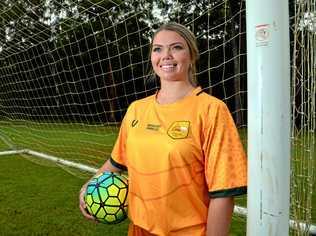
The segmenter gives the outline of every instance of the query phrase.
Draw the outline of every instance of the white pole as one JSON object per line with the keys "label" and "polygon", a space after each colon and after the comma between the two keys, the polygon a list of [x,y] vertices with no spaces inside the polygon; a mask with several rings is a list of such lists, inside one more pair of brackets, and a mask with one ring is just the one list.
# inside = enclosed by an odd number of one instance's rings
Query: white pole
{"label": "white pole", "polygon": [[0,152],[0,156],[10,155],[19,154],[23,154],[27,151],[24,149],[20,149],[22,150],[14,150],[2,151]]}
{"label": "white pole", "polygon": [[47,160],[52,161],[56,163],[59,163],[66,166],[77,168],[84,171],[90,172],[95,174],[97,171],[97,169],[93,167],[78,163],[67,160],[50,155],[43,153],[27,149],[26,148],[24,153],[27,154],[42,158]]}
{"label": "white pole", "polygon": [[288,0],[246,0],[247,38],[248,96],[248,190],[247,207],[248,211],[247,222],[247,236],[280,236],[289,234],[289,207],[290,185],[290,68],[289,45],[289,23]]}

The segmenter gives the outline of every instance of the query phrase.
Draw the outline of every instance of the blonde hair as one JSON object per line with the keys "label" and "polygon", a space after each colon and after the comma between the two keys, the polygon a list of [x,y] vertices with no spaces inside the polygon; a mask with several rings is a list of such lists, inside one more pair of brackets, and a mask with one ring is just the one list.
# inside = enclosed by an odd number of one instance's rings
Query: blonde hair
{"label": "blonde hair", "polygon": [[[196,61],[197,61],[199,57],[199,53],[197,45],[197,41],[195,35],[187,28],[185,26],[175,22],[172,22],[164,24],[161,27],[156,30],[153,36],[153,40],[154,39],[156,35],[160,32],[164,30],[171,31],[178,33],[186,42],[189,48],[191,58],[191,62],[189,70],[189,80],[192,85],[195,86],[197,85],[196,72]],[[152,44],[151,42],[150,51],[150,56],[152,52]]]}

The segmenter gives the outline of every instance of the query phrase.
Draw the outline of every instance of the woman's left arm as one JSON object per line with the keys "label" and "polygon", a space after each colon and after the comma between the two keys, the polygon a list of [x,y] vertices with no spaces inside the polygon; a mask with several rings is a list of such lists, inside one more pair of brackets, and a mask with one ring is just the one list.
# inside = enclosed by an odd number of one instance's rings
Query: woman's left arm
{"label": "woman's left arm", "polygon": [[211,198],[210,200],[208,212],[207,225],[207,236],[227,236],[229,233],[230,226],[234,205],[234,198],[232,197],[223,197],[219,198]]}

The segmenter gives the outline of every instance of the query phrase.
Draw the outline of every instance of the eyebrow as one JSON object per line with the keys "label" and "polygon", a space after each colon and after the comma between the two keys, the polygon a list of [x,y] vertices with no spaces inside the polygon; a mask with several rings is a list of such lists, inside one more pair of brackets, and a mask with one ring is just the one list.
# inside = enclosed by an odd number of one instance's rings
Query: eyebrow
{"label": "eyebrow", "polygon": [[[180,44],[183,46],[184,44],[181,42],[174,42],[176,43],[172,43],[166,46],[171,46],[175,45]],[[157,44],[153,44],[153,46],[160,46],[161,47],[165,45]]]}

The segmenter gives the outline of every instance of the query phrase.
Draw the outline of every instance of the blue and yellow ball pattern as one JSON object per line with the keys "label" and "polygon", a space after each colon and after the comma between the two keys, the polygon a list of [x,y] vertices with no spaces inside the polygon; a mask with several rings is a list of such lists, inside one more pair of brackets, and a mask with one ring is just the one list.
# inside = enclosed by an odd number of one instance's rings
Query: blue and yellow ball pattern
{"label": "blue and yellow ball pattern", "polygon": [[93,216],[94,216],[97,221],[108,224],[115,224],[120,222],[127,218],[127,206],[128,188],[128,184],[127,180],[124,176],[117,173],[109,172],[105,172],[97,176],[96,176],[88,183],[84,198],[87,208],[88,213]]}

